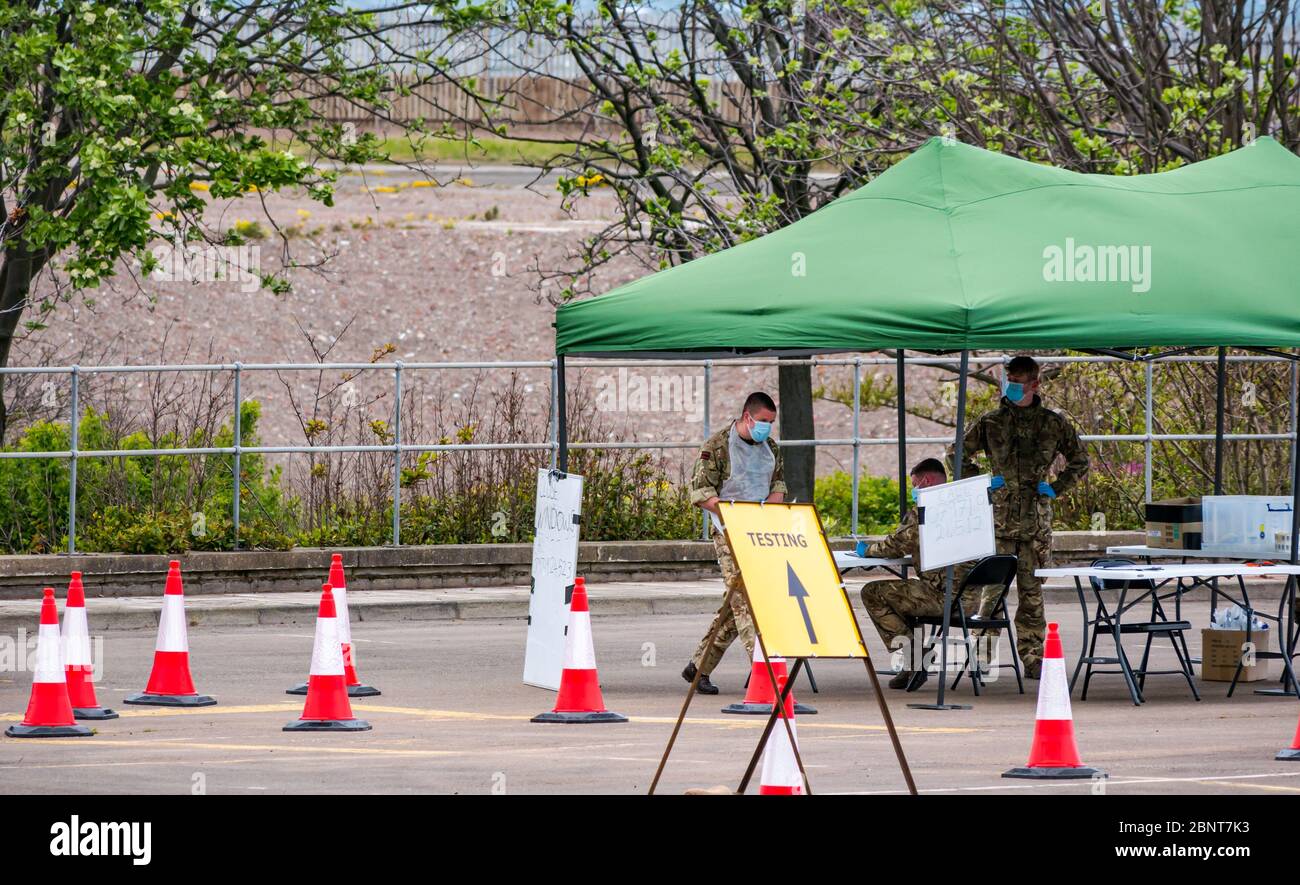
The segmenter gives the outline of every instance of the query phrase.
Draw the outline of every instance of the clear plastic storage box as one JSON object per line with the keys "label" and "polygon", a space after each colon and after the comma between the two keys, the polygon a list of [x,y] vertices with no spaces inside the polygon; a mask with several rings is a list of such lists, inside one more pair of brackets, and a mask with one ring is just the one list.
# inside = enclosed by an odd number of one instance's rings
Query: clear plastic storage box
{"label": "clear plastic storage box", "polygon": [[1290,555],[1293,500],[1290,496],[1258,496],[1235,495],[1231,496],[1203,496],[1203,527],[1202,549],[1216,553],[1240,557],[1276,558]]}

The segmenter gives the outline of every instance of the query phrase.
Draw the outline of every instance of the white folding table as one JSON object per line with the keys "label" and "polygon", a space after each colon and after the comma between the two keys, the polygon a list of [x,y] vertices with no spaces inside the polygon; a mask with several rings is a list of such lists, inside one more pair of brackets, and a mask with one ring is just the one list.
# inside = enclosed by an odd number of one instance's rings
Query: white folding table
{"label": "white folding table", "polygon": [[[1217,596],[1222,595],[1252,614],[1278,623],[1279,651],[1289,653],[1288,661],[1295,657],[1297,642],[1300,637],[1300,623],[1296,622],[1294,605],[1296,590],[1296,579],[1290,578],[1280,600],[1278,612],[1274,615],[1256,611],[1250,603],[1249,594],[1243,576],[1236,576],[1242,599],[1235,599],[1230,592],[1221,589],[1216,579],[1204,580],[1193,577],[1188,584],[1185,579],[1178,579],[1174,593],[1177,618],[1181,618],[1181,596],[1201,585],[1210,589],[1211,613],[1218,607]],[[1233,560],[1240,562],[1256,561],[1243,557],[1235,557],[1211,550],[1191,549],[1157,548],[1139,545],[1108,546],[1108,555],[1143,559],[1149,563],[1156,559],[1179,559],[1184,563],[1193,560],[1207,559],[1216,561]],[[1290,680],[1290,670],[1284,667],[1279,688],[1255,689],[1256,694],[1271,696],[1300,696],[1300,692]],[[1234,692],[1236,685],[1235,681],[1229,688],[1228,697]],[[1266,651],[1265,656],[1271,659],[1279,655]]]}
{"label": "white folding table", "polygon": [[[1237,578],[1244,588],[1244,578],[1248,576],[1288,576],[1288,591],[1283,594],[1282,606],[1288,609],[1288,628],[1280,639],[1281,652],[1258,652],[1257,657],[1280,658],[1284,661],[1285,682],[1300,699],[1300,692],[1291,663],[1291,649],[1287,648],[1290,629],[1289,603],[1294,600],[1296,576],[1300,575],[1300,565],[1282,564],[1256,564],[1217,562],[1197,562],[1122,566],[1091,566],[1039,569],[1034,573],[1041,578],[1074,578],[1083,615],[1083,641],[1080,655],[1071,682],[1071,688],[1088,654],[1089,616],[1087,602],[1082,583],[1083,578],[1120,583],[1120,600],[1114,615],[1118,645],[1118,628],[1124,612],[1172,581],[1179,587],[1187,580],[1204,585],[1209,579],[1223,577]],[[1118,661],[1135,704],[1143,702],[1122,647],[1117,650]],[[1144,589],[1136,599],[1125,602],[1127,592],[1133,582],[1150,582],[1150,589]],[[1181,555],[1189,551],[1174,551]],[[1125,548],[1115,548],[1116,553]]]}

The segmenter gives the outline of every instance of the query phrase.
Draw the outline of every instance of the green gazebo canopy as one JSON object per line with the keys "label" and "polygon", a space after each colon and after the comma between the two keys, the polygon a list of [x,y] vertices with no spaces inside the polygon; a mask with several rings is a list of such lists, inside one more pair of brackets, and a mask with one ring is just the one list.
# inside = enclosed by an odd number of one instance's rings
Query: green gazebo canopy
{"label": "green gazebo canopy", "polygon": [[1300,347],[1300,159],[1268,137],[1221,157],[1162,173],[1136,176],[1091,175],[1062,170],[935,138],[870,183],[790,226],[718,253],[654,274],[595,298],[566,305],[557,311],[557,353],[679,356],[881,350],[1103,349],[1166,346]]}

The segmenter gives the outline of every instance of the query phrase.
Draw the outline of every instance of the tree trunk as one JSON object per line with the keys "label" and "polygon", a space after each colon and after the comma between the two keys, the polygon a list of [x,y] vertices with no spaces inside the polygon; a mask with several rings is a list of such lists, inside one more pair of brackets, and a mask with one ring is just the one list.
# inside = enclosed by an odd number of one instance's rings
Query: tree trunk
{"label": "tree trunk", "polygon": [[[779,418],[782,439],[815,439],[813,409],[811,365],[806,365],[779,366]],[[787,500],[812,502],[815,476],[816,450],[814,446],[798,446],[783,449],[785,480],[789,489]]]}
{"label": "tree trunk", "polygon": [[[45,263],[41,253],[33,253],[19,245],[13,245],[3,253],[3,262],[0,266],[0,368],[7,367],[14,335],[26,306],[32,277]],[[7,408],[4,398],[4,375],[0,373],[0,445],[4,445],[7,429]]]}

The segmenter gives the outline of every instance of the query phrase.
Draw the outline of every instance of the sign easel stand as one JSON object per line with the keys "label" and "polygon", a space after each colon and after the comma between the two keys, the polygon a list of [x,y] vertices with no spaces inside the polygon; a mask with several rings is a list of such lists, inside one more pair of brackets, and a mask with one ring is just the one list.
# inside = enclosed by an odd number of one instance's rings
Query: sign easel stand
{"label": "sign easel stand", "polygon": [[[789,718],[785,712],[785,705],[798,674],[809,656],[791,656],[794,662],[784,687],[776,698],[757,746],[752,755],[737,791],[744,794],[779,717],[783,721],[806,789],[811,795],[811,789]],[[872,686],[901,771],[910,794],[916,796],[917,790],[882,689],[861,633],[860,627],[842,582],[837,582],[862,652],[862,658]],[[654,795],[697,688],[701,674],[697,668],[649,789],[649,794]],[[754,621],[755,635],[769,679],[775,688],[778,684],[755,612],[747,585],[741,585],[746,604]],[[724,527],[724,535],[735,557],[736,551],[729,529]],[[729,588],[722,601],[723,610],[729,605],[735,589]],[[719,631],[716,624],[709,634],[707,644],[711,644]],[[817,515],[818,530],[825,548],[825,534]],[[801,605],[810,633],[812,629],[805,606]],[[852,657],[857,655],[826,655],[825,658]]]}

